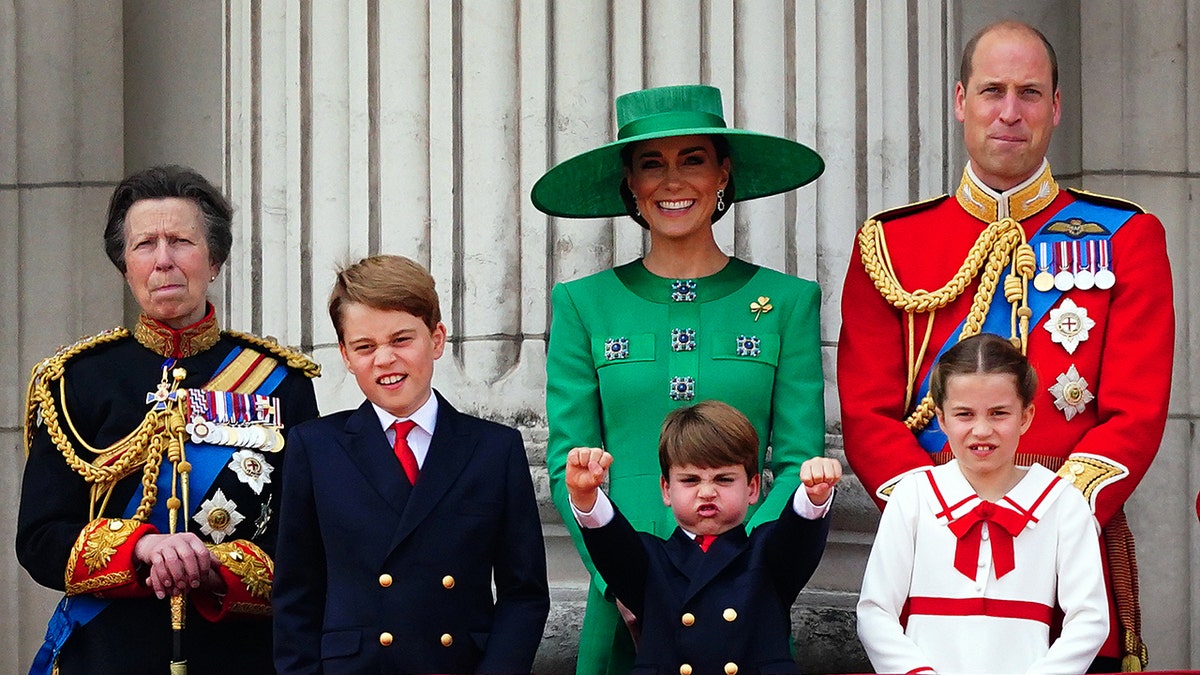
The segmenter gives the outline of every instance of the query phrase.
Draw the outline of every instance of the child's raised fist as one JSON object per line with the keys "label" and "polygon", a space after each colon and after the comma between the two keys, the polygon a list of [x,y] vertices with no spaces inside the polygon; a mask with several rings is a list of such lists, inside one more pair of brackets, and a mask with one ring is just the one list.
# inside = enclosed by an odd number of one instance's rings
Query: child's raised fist
{"label": "child's raised fist", "polygon": [[840,480],[842,473],[842,467],[836,459],[825,457],[816,457],[805,461],[802,465],[800,471],[800,478],[811,503],[816,506],[820,506],[826,503],[830,497],[834,487]]}
{"label": "child's raised fist", "polygon": [[613,458],[611,454],[599,448],[578,447],[573,449],[568,453],[566,465],[566,483],[570,500],[577,508],[584,512],[590,512],[596,502],[596,493],[603,481]]}

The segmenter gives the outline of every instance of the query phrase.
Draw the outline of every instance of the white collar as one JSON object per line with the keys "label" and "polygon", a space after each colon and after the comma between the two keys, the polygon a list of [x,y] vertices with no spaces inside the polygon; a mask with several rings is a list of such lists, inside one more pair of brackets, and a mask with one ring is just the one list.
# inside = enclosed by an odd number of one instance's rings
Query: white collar
{"label": "white collar", "polygon": [[437,420],[439,404],[437,395],[431,390],[427,401],[411,415],[404,418],[398,417],[380,407],[373,402],[371,404],[377,416],[382,427],[385,432],[397,421],[411,420],[416,423],[417,427],[423,430],[431,436],[433,435]]}

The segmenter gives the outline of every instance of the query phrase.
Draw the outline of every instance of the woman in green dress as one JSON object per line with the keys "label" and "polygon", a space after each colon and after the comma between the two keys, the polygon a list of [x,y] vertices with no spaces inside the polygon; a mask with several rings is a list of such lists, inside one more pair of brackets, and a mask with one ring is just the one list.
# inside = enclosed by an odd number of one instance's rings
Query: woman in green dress
{"label": "woman in green dress", "polygon": [[691,85],[640,90],[617,98],[618,140],[557,164],[533,186],[533,205],[549,215],[569,218],[630,217],[649,231],[650,249],[642,259],[555,287],[552,294],[553,315],[547,359],[548,467],[553,498],[592,577],[578,657],[577,675],[629,672],[634,646],[617,605],[610,599],[581,542],[564,484],[566,454],[576,446],[604,447],[615,456],[610,493],[636,528],[667,538],[676,525],[670,510],[662,503],[657,445],[661,423],[669,410],[706,399],[719,399],[736,407],[752,421],[761,439],[760,464],[779,477],[774,487],[748,516],[747,528],[777,517],[797,485],[800,463],[824,452],[823,384],[819,335],[820,292],[816,284],[728,256],[715,241],[712,224],[735,202],[781,193],[809,183],[823,171],[823,161],[814,151],[794,141],[725,127],[719,89]]}

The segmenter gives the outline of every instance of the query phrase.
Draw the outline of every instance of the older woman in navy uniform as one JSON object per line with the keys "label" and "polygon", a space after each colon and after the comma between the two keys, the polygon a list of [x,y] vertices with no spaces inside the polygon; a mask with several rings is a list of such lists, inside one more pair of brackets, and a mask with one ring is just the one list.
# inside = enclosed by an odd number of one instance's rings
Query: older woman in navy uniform
{"label": "older woman in navy uniform", "polygon": [[16,542],[18,560],[38,583],[66,593],[50,621],[45,643],[34,660],[32,673],[162,673],[171,661],[188,660],[191,673],[271,672],[270,600],[280,459],[285,428],[318,414],[311,380],[320,368],[305,356],[253,335],[220,330],[205,293],[229,255],[232,208],[220,192],[192,169],[164,165],[130,175],[113,192],[105,235],[105,250],[125,278],[142,311],[133,330],[114,328],[63,348],[34,367],[27,400],[27,453]]}
{"label": "older woman in navy uniform", "polygon": [[812,150],[794,141],[726,127],[719,90],[712,87],[691,85],[650,89],[617,97],[618,140],[558,164],[539,180],[531,192],[534,205],[549,215],[572,218],[630,217],[649,231],[650,248],[644,258],[555,287],[552,296],[553,315],[547,359],[548,463],[552,495],[593,578],[579,649],[577,674],[627,673],[634,657],[630,635],[587,553],[570,510],[564,480],[567,453],[574,447],[603,447],[617,458],[609,490],[636,529],[668,538],[676,524],[660,496],[657,440],[661,423],[670,409],[713,398],[731,404],[748,417],[760,437],[760,467],[770,444],[775,487],[748,520],[749,527],[775,518],[798,485],[799,465],[824,449],[823,383],[819,337],[819,290],[815,284],[728,256],[716,243],[712,226],[733,203],[792,190],[813,180],[823,171],[823,160]]}

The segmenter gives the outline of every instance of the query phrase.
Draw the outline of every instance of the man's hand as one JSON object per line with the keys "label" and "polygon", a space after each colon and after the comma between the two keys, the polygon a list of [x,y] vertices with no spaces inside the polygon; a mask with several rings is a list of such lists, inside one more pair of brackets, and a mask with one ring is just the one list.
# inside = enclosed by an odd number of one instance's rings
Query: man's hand
{"label": "man's hand", "polygon": [[816,457],[805,461],[802,465],[800,471],[800,478],[810,501],[814,506],[822,506],[827,502],[840,479],[842,474],[842,467],[836,459],[825,457]]}
{"label": "man's hand", "polygon": [[585,513],[590,512],[595,505],[597,492],[604,479],[613,458],[611,454],[599,448],[578,447],[573,449],[568,453],[566,465],[566,483],[570,500],[576,508]]}
{"label": "man's hand", "polygon": [[148,534],[139,539],[134,548],[134,559],[150,567],[147,583],[159,599],[202,587],[219,592],[224,590],[220,575],[216,571],[219,563],[216,557],[194,533],[187,532],[174,534]]}

